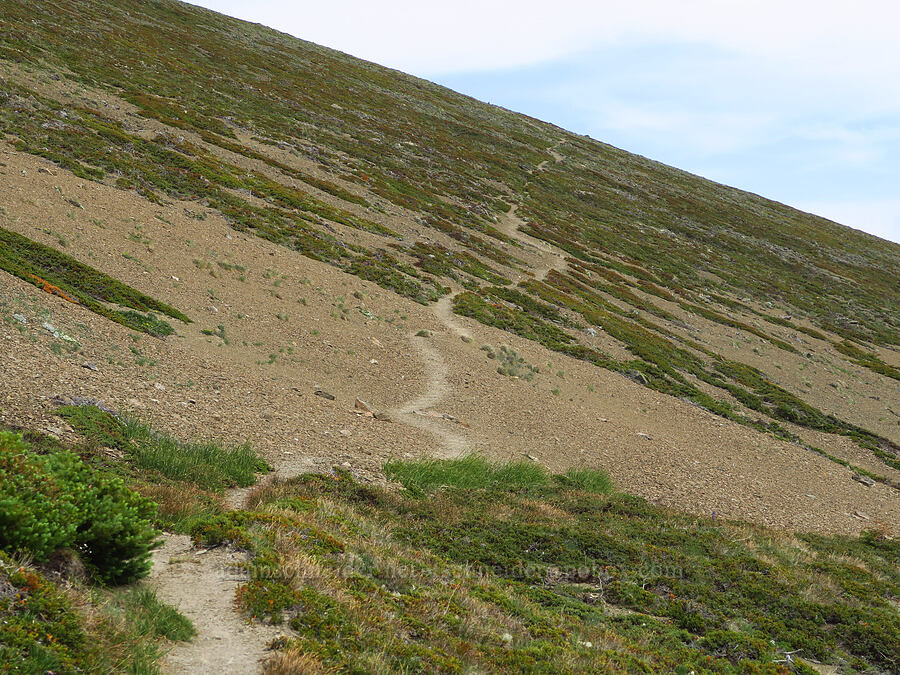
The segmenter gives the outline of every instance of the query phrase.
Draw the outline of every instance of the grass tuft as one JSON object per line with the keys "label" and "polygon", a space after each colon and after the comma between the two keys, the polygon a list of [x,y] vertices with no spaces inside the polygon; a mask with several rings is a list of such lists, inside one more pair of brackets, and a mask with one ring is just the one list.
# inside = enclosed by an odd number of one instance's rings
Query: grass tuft
{"label": "grass tuft", "polygon": [[64,418],[78,431],[100,445],[120,450],[140,469],[157,473],[167,478],[191,483],[203,489],[216,490],[237,486],[244,487],[255,483],[255,473],[269,470],[268,464],[247,444],[228,447],[216,441],[185,442],[154,429],[145,422],[125,416],[118,417],[95,406],[63,406],[56,412]]}
{"label": "grass tuft", "polygon": [[469,490],[490,488],[503,490],[525,488],[549,484],[550,477],[547,471],[539,465],[525,462],[493,463],[481,456],[472,454],[457,459],[447,460],[428,459],[413,461],[394,461],[386,463],[384,468],[388,477],[399,482],[406,488],[413,491],[428,492],[447,487]]}
{"label": "grass tuft", "polygon": [[614,488],[612,480],[606,472],[602,470],[588,469],[575,469],[574,467],[561,476],[556,477],[559,482],[565,486],[571,486],[589,493],[600,494],[608,494],[612,492]]}
{"label": "grass tuft", "polygon": [[186,641],[195,636],[197,632],[191,621],[171,606],[161,602],[158,598],[154,589],[144,586],[137,586],[117,593],[113,601],[124,610],[126,621],[135,634],[156,639],[161,638],[171,641]]}

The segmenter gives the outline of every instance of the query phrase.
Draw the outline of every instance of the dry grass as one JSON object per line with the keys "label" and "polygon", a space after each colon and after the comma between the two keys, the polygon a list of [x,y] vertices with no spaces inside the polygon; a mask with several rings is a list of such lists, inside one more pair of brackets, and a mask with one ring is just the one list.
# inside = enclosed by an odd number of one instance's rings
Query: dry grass
{"label": "dry grass", "polygon": [[295,648],[290,648],[277,652],[264,663],[262,671],[264,675],[323,675],[337,671],[333,669],[327,669],[312,655]]}

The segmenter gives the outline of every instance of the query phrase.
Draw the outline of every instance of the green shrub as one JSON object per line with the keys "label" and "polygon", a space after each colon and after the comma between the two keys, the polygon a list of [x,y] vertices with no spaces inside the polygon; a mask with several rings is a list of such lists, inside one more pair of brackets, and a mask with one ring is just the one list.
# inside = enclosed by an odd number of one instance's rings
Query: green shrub
{"label": "green shrub", "polygon": [[38,561],[45,561],[53,551],[74,541],[78,524],[79,510],[76,503],[77,495],[63,489],[48,469],[46,464],[30,455],[28,447],[19,435],[8,432],[0,432],[0,548],[6,551],[26,550]]}
{"label": "green shrub", "polygon": [[150,568],[149,555],[154,546],[156,534],[149,522],[156,508],[152,502],[126,488],[119,478],[101,475],[69,451],[59,451],[43,456],[34,455],[19,435],[0,431],[0,549],[9,552],[24,551],[39,562],[44,561],[57,549],[72,549],[79,553],[92,576],[100,582],[112,584],[129,583],[146,575]]}

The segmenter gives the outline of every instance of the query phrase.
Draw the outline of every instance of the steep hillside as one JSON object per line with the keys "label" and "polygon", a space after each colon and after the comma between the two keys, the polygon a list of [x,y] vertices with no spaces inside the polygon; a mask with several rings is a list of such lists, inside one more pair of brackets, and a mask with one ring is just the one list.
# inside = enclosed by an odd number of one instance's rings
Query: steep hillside
{"label": "steep hillside", "polygon": [[[621,491],[706,519],[734,518],[778,529],[854,536],[873,528],[894,537],[900,508],[900,247],[857,231],[292,37],[173,1],[0,1],[0,365],[0,427],[45,432],[103,463],[130,450],[96,439],[84,446],[87,429],[58,416],[58,404],[96,404],[146,420],[179,438],[219,438],[256,447],[280,479],[339,467],[361,482],[395,489],[382,468],[390,460],[482,454],[495,460],[526,460],[561,476],[573,469],[607,470]],[[170,497],[138,480],[134,487],[164,505]],[[216,508],[241,507],[247,491],[237,490]],[[179,518],[159,525],[191,532]],[[646,663],[667,662],[655,651]]]}

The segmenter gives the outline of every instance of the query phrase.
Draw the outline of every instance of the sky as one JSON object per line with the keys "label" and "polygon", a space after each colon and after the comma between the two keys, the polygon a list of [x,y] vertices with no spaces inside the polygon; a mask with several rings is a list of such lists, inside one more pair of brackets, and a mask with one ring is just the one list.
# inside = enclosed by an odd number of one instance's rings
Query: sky
{"label": "sky", "polygon": [[549,0],[428,2],[423,0],[298,2],[290,0],[191,0],[195,4],[253,22],[405,72],[731,186],[738,187],[900,243],[900,11],[900,4],[890,0],[622,0]]}

